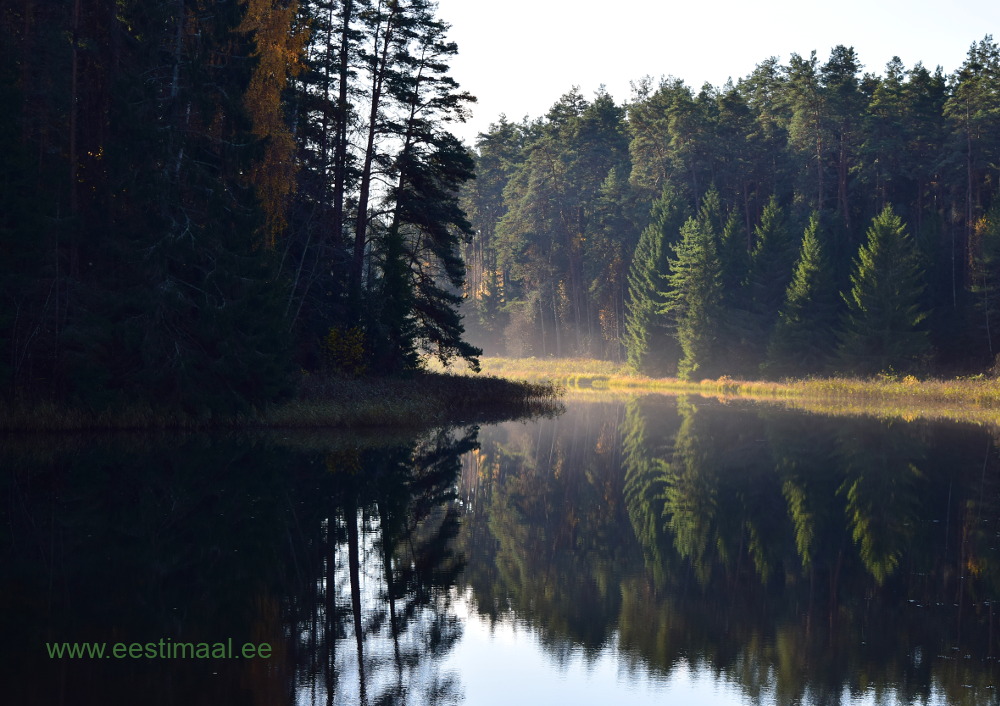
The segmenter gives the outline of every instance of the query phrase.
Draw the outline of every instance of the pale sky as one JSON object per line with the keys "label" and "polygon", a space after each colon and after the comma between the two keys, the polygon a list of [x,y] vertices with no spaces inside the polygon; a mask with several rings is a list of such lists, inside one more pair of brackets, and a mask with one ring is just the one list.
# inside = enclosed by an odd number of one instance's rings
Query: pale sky
{"label": "pale sky", "polygon": [[602,83],[619,104],[631,97],[630,82],[648,76],[673,75],[697,90],[706,82],[720,87],[730,76],[735,81],[749,74],[758,63],[773,55],[786,65],[791,52],[806,56],[815,49],[822,64],[835,44],[854,46],[865,71],[882,75],[886,63],[897,54],[908,69],[920,61],[931,70],[940,65],[948,75],[962,65],[971,44],[990,34],[1000,41],[1000,0],[829,0],[823,3],[786,0],[743,2],[736,0],[692,0],[655,2],[638,0],[440,0],[438,16],[452,25],[449,37],[459,45],[459,55],[453,58],[451,75],[478,98],[471,122],[451,126],[453,132],[470,143],[504,112],[511,121],[543,116],[558,99],[576,84],[589,99]]}

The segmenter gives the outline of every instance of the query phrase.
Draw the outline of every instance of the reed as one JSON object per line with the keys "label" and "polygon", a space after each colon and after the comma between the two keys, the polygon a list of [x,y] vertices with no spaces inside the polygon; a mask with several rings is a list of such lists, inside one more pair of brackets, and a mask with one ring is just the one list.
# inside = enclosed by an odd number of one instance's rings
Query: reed
{"label": "reed", "polygon": [[480,423],[545,414],[557,414],[562,408],[558,400],[562,390],[554,383],[518,381],[494,376],[473,377],[427,372],[404,378],[342,378],[303,375],[296,398],[279,404],[227,414],[219,414],[206,410],[194,412],[134,404],[100,410],[73,407],[46,402],[0,404],[0,432],[25,432],[176,429],[181,430],[259,428],[382,427],[420,428],[453,423]]}
{"label": "reed", "polygon": [[830,414],[859,414],[898,418],[942,418],[1000,426],[1000,379],[983,375],[949,379],[919,379],[914,376],[879,375],[869,378],[838,377],[791,379],[776,381],[735,379],[727,376],[697,381],[686,381],[673,378],[652,378],[636,374],[624,365],[584,359],[565,359],[561,360],[484,358],[481,362],[484,372],[564,385],[570,394],[592,394],[599,391],[639,393],[695,394],[726,399],[740,398],[782,402],[792,407]]}

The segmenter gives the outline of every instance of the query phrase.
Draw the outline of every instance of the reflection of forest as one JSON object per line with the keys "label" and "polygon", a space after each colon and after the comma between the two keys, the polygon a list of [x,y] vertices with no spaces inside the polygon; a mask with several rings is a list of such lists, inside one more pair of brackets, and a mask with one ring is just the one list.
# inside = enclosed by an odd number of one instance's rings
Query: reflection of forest
{"label": "reflection of forest", "polygon": [[950,425],[834,419],[767,408],[652,397],[627,402],[572,406],[562,418],[531,426],[507,425],[483,431],[480,449],[466,457],[461,490],[467,513],[461,536],[468,564],[465,575],[480,613],[497,620],[515,617],[536,629],[557,658],[573,645],[595,650],[612,643],[627,659],[668,673],[682,661],[706,668],[741,687],[750,698],[783,703],[841,703],[847,694],[862,693],[914,703],[933,696],[951,703],[995,703],[1000,641],[993,612],[1000,582],[997,546],[1000,514],[1000,460],[994,439],[983,429]]}
{"label": "reflection of forest", "polygon": [[[475,446],[475,432],[434,434],[415,440],[367,442],[354,436],[279,441],[196,437],[162,440],[116,438],[105,443],[70,443],[65,450],[35,443],[3,452],[0,594],[6,598],[0,621],[9,648],[0,673],[4,703],[144,704],[293,703],[338,704],[445,704],[460,701],[458,679],[437,666],[462,633],[448,601],[463,565],[450,548],[458,529],[458,510],[452,502],[461,455]],[[274,656],[267,660],[51,660],[45,657],[45,641],[154,641],[161,638],[194,642],[270,642]]]}

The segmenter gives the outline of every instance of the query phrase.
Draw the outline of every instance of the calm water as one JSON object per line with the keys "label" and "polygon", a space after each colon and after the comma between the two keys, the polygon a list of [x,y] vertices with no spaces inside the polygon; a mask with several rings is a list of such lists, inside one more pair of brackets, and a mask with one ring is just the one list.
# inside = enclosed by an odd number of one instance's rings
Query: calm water
{"label": "calm water", "polygon": [[[1000,704],[1000,623],[1000,453],[994,431],[968,426],[823,417],[762,406],[660,397],[611,402],[572,402],[559,418],[443,431],[416,438],[337,435],[38,438],[1,441],[0,576],[3,702],[22,704],[644,704]],[[160,641],[212,648],[267,643],[267,657],[163,658]],[[54,644],[140,645],[138,658],[49,658]]]}

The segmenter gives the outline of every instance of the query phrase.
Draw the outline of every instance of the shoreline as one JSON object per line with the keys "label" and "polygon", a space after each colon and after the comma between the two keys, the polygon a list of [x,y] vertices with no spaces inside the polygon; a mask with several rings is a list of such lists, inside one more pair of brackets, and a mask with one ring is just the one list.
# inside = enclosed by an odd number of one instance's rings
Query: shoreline
{"label": "shoreline", "polygon": [[559,399],[563,388],[553,383],[513,380],[489,375],[473,376],[433,372],[422,372],[406,378],[348,378],[304,376],[295,399],[233,413],[157,408],[143,403],[97,410],[50,402],[0,404],[0,433],[173,430],[190,431],[248,429],[378,428],[383,427],[419,429],[452,424],[473,424],[559,413],[562,408]]}
{"label": "shoreline", "polygon": [[96,410],[56,403],[0,404],[0,433],[128,431],[199,431],[253,429],[423,429],[455,424],[478,424],[557,414],[563,409],[560,399],[566,395],[634,395],[638,394],[695,395],[727,401],[740,400],[776,403],[795,409],[829,415],[858,415],[905,419],[944,419],[1000,427],[1000,380],[982,375],[950,379],[880,376],[870,378],[820,377],[775,381],[734,379],[727,376],[697,381],[649,377],[635,373],[622,364],[592,359],[483,358],[481,374],[430,370],[399,378],[353,378],[304,375],[294,399],[233,413],[157,408],[142,403]]}
{"label": "shoreline", "polygon": [[528,359],[482,358],[483,373],[562,385],[569,394],[636,394],[697,395],[724,400],[742,400],[779,403],[788,407],[822,414],[875,416],[883,418],[916,419],[945,419],[1000,427],[1000,379],[983,375],[945,379],[882,375],[869,378],[816,377],[775,381],[734,379],[727,376],[697,381],[685,381],[674,378],[652,378],[635,373],[622,364],[590,359]]}

